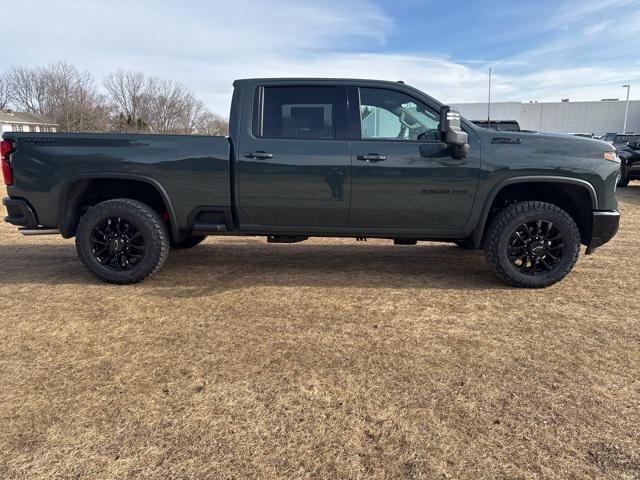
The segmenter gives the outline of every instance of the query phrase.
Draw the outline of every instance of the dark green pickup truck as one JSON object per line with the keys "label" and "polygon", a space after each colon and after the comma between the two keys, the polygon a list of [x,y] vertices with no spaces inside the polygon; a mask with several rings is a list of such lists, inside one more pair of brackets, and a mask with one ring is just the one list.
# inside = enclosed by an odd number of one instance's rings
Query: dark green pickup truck
{"label": "dark green pickup truck", "polygon": [[2,138],[2,168],[9,196],[3,200],[9,214],[4,220],[18,226],[24,234],[58,233],[67,238],[75,236],[79,258],[93,274],[108,282],[126,284],[143,280],[163,264],[171,248],[195,247],[206,235],[263,235],[276,244],[304,241],[310,236],[371,237],[392,239],[399,245],[412,245],[423,240],[454,242],[463,248],[484,248],[490,268],[512,286],[545,287],[562,279],[574,266],[582,243],[589,253],[614,237],[620,221],[614,192],[621,165],[612,146],[601,141],[563,135],[493,131],[477,127],[424,93],[400,82],[330,79],[253,79],[234,82],[229,137],[25,133],[5,133]]}

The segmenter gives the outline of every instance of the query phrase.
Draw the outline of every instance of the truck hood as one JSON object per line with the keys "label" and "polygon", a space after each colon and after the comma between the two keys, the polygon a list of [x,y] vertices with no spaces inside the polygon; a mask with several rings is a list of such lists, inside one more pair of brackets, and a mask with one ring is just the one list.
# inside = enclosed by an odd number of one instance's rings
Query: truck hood
{"label": "truck hood", "polygon": [[510,132],[494,131],[480,128],[476,130],[484,144],[497,148],[501,145],[516,147],[534,154],[547,154],[564,155],[574,157],[585,157],[602,159],[604,152],[616,150],[607,142],[600,140],[564,134],[532,132]]}

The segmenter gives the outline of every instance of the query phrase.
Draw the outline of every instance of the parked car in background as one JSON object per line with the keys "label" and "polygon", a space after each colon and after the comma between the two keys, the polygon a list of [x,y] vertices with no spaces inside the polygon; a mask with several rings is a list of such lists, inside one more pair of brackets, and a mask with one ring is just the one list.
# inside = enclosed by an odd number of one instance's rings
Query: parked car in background
{"label": "parked car in background", "polygon": [[588,138],[594,138],[594,135],[591,133],[569,133],[569,135],[581,137]]}
{"label": "parked car in background", "polygon": [[626,187],[632,179],[633,180],[640,179],[640,140],[629,142],[625,145],[618,148],[618,152],[621,162],[621,167],[620,176],[618,182],[618,186],[622,187]]}
{"label": "parked car in background", "polygon": [[608,133],[601,137],[601,139],[610,143],[617,148],[621,146],[625,146],[627,143],[640,141],[640,134],[624,133],[626,134],[616,134]]}
{"label": "parked car in background", "polygon": [[492,130],[503,131],[512,131],[517,132],[521,131],[521,129],[518,122],[514,120],[474,120],[471,122],[480,127],[485,128]]}
{"label": "parked car in background", "polygon": [[229,137],[89,134],[5,133],[0,144],[3,174],[9,196],[2,201],[9,211],[5,221],[20,227],[25,234],[57,233],[66,238],[75,237],[78,255],[89,271],[104,281],[120,284],[137,283],[154,273],[165,262],[170,248],[193,248],[208,235],[265,236],[269,243],[298,243],[312,236],[392,239],[401,246],[425,240],[453,242],[463,248],[483,248],[491,270],[511,286],[540,288],[557,283],[571,271],[584,244],[588,255],[615,236],[620,221],[614,189],[621,165],[612,145],[602,141],[559,135],[486,130],[466,121],[457,112],[420,91],[402,83],[369,80],[299,79],[251,79],[235,81],[231,109]]}

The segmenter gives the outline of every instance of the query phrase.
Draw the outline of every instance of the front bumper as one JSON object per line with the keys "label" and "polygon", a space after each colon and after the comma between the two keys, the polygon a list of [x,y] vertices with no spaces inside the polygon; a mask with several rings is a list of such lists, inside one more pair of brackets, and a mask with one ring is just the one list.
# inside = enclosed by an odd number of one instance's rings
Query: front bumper
{"label": "front bumper", "polygon": [[587,254],[593,253],[595,249],[603,245],[612,239],[616,234],[619,228],[620,214],[618,211],[594,211],[592,214],[592,231],[591,240],[587,248],[586,253]]}
{"label": "front bumper", "polygon": [[6,207],[8,215],[4,217],[4,221],[20,227],[33,228],[38,227],[38,223],[37,218],[33,209],[25,200],[9,197],[5,197],[2,201],[3,205]]}

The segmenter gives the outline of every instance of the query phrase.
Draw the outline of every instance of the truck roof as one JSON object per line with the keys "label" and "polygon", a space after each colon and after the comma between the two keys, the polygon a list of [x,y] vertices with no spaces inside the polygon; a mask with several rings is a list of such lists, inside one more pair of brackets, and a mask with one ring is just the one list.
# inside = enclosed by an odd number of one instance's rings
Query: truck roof
{"label": "truck roof", "polygon": [[247,83],[260,83],[271,82],[276,83],[280,82],[285,83],[293,83],[297,82],[304,83],[351,84],[387,86],[399,87],[400,86],[415,93],[418,96],[426,97],[432,102],[440,107],[444,104],[416,87],[406,84],[402,81],[397,81],[370,79],[340,78],[325,78],[303,77],[292,77],[270,78],[254,78],[238,79],[233,82],[234,87]]}
{"label": "truck roof", "polygon": [[240,82],[293,82],[297,81],[308,82],[325,82],[348,83],[376,83],[394,85],[405,83],[402,81],[394,81],[386,80],[368,79],[346,78],[334,78],[312,77],[265,77],[263,78],[250,78],[238,79],[234,81],[234,85]]}

